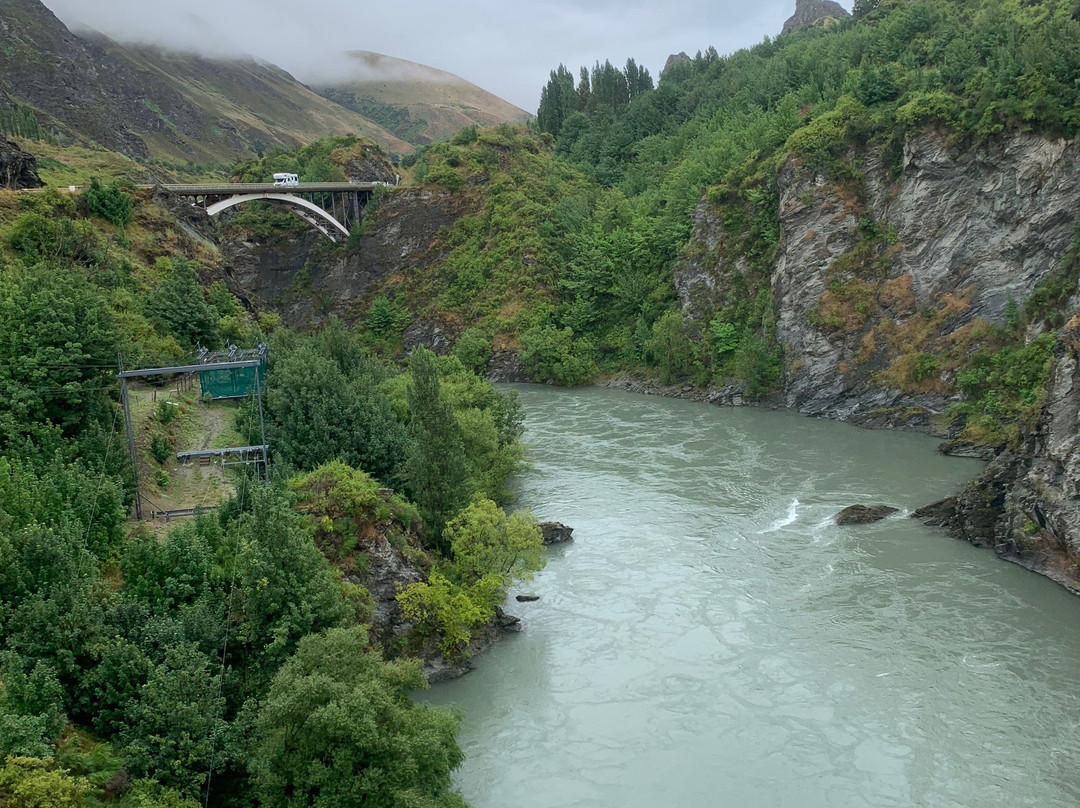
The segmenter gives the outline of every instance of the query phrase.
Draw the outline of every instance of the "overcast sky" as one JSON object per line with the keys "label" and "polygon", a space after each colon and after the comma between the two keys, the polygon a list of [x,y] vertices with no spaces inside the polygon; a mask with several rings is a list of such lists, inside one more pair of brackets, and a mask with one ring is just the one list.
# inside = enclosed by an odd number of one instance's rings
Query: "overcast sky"
{"label": "overcast sky", "polygon": [[[649,69],[655,80],[669,54],[684,51],[690,55],[713,45],[722,55],[779,33],[785,19],[794,11],[794,0],[538,0],[473,0],[464,3],[441,0],[233,0],[43,0],[70,27],[81,23],[120,40],[159,42],[216,56],[249,54],[277,64],[304,81],[317,81],[326,73],[335,53],[348,50],[369,50],[425,64],[457,74],[534,114],[549,72],[562,62],[576,74],[579,67],[608,59],[621,67],[630,56]],[[840,0],[850,10],[852,0]]]}

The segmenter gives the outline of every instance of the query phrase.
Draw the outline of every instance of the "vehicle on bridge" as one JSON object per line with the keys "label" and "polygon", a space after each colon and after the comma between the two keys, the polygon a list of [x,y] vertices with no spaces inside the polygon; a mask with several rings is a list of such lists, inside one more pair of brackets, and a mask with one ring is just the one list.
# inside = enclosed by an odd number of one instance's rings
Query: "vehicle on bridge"
{"label": "vehicle on bridge", "polygon": [[275,173],[273,176],[275,186],[284,187],[299,186],[299,179],[297,174],[293,173]]}

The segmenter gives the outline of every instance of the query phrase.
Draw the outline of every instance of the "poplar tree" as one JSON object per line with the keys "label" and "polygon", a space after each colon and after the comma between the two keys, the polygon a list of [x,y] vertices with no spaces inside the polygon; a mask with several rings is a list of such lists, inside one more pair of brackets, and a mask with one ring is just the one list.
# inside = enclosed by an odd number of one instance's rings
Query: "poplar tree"
{"label": "poplar tree", "polygon": [[464,461],[464,446],[460,427],[450,404],[442,397],[436,357],[429,349],[419,346],[410,357],[407,396],[410,415],[409,427],[411,440],[404,467],[404,476],[410,497],[420,508],[435,545],[442,548],[442,530],[446,522],[467,500],[467,473]]}

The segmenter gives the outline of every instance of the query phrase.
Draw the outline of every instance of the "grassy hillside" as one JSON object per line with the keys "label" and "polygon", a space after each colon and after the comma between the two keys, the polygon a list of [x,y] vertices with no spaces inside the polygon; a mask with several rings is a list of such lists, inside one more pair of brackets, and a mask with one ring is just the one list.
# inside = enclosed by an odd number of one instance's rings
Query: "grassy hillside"
{"label": "grassy hillside", "polygon": [[531,115],[456,75],[424,65],[367,51],[348,53],[352,71],[334,82],[318,81],[313,84],[314,89],[327,98],[375,121],[410,143],[421,145],[447,139],[460,130],[471,125],[491,126],[503,123],[525,123]]}
{"label": "grassy hillside", "polygon": [[[140,132],[153,156],[169,160],[225,163],[237,155],[238,145],[250,151],[268,150],[271,146],[310,142],[322,136],[354,134],[370,139],[392,153],[408,153],[413,147],[374,122],[321,97],[277,66],[250,60],[210,60],[196,55],[168,52],[152,47],[100,42],[108,57],[129,67],[147,88],[142,104],[154,114],[157,123]],[[197,117],[187,120],[189,107],[198,110]]]}
{"label": "grassy hillside", "polygon": [[368,137],[390,151],[405,154],[413,147],[369,120],[319,96],[278,68],[249,60],[214,60],[147,47],[121,45],[99,36],[77,37],[37,0],[0,0],[0,17],[4,22],[5,43],[0,50],[0,120],[20,120],[20,134],[112,150],[136,159],[157,161],[176,166],[229,164],[241,156],[260,152],[276,145],[296,146],[327,135],[354,133]]}

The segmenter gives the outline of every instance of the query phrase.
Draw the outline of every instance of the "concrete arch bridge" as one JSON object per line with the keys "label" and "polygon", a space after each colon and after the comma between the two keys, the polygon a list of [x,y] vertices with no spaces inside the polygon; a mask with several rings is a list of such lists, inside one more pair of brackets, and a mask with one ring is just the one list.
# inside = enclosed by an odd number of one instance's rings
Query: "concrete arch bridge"
{"label": "concrete arch bridge", "polygon": [[209,215],[214,216],[234,206],[253,201],[259,201],[281,206],[300,217],[330,240],[336,242],[348,237],[353,227],[359,223],[362,210],[378,187],[387,187],[387,183],[369,182],[365,183],[300,183],[292,185],[277,185],[270,183],[243,183],[208,185],[166,185],[163,189],[173,196],[191,198],[194,205],[204,208]]}

